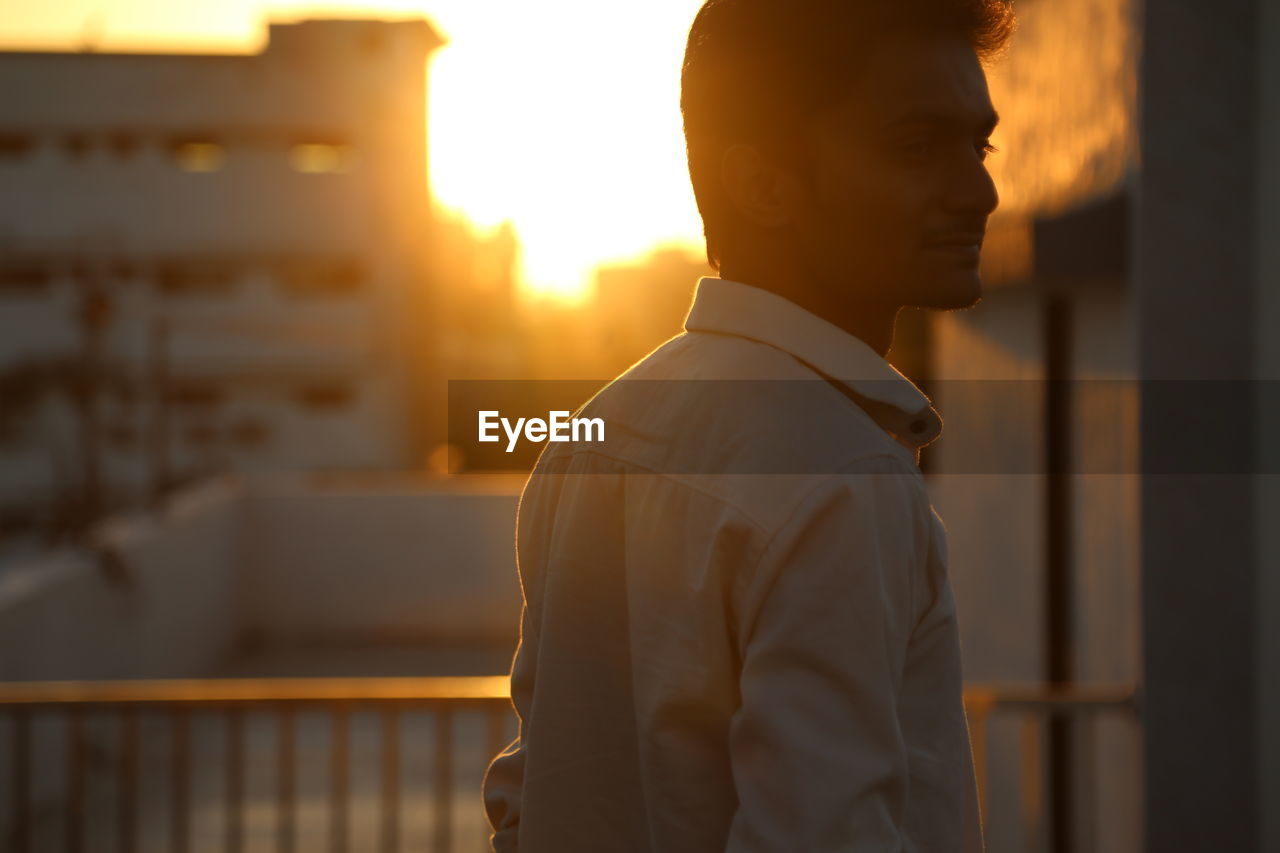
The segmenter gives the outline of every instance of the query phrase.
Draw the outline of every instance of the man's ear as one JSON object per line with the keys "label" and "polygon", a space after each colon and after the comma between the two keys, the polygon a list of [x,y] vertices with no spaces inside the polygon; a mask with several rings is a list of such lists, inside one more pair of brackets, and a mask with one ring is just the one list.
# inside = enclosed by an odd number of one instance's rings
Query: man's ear
{"label": "man's ear", "polygon": [[730,201],[744,219],[766,228],[782,227],[793,218],[800,188],[791,172],[778,167],[765,158],[756,146],[737,142],[725,151],[721,160],[720,179]]}

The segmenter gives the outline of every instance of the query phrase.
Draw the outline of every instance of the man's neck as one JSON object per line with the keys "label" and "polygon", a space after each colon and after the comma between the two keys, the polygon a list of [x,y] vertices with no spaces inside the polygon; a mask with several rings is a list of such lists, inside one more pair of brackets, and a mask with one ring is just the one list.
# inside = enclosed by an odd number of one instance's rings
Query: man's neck
{"label": "man's neck", "polygon": [[719,277],[761,288],[783,297],[860,339],[883,357],[887,356],[893,342],[896,319],[902,307],[875,303],[844,303],[824,297],[830,290],[808,286],[803,282],[764,276],[743,271],[735,272],[733,267],[721,267]]}

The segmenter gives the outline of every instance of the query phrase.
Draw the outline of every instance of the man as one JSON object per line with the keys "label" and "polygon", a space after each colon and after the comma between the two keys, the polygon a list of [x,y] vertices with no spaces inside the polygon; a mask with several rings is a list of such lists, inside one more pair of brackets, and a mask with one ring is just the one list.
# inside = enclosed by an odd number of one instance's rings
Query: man
{"label": "man", "polygon": [[683,71],[682,100],[691,176],[716,277],[701,278],[684,330],[595,396],[582,411],[605,420],[608,444],[549,444],[522,494],[517,523],[518,562],[525,602],[511,685],[521,733],[486,772],[484,797],[497,851],[743,851],[951,851],[983,849],[964,708],[955,610],[946,570],[945,531],[929,504],[918,466],[918,449],[938,436],[942,423],[925,396],[885,360],[901,307],[962,308],[979,300],[978,251],[997,196],[984,164],[996,120],[980,61],[1004,45],[1013,24],[1010,9],[998,0],[708,0],[691,27]]}

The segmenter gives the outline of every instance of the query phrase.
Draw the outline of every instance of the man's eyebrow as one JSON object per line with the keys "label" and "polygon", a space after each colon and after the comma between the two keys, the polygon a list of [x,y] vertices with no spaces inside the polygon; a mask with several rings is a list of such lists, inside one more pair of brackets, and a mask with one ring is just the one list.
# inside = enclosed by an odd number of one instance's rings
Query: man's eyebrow
{"label": "man's eyebrow", "polygon": [[[928,125],[971,126],[971,116],[961,113],[930,110],[925,109],[909,112],[895,118],[885,126],[890,129],[904,125]],[[1000,119],[998,113],[994,109],[972,123],[982,133],[989,134],[994,130]]]}

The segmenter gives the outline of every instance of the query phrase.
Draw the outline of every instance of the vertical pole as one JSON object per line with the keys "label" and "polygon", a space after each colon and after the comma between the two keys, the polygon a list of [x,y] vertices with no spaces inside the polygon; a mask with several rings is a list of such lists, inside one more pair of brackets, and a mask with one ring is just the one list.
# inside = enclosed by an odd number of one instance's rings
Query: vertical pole
{"label": "vertical pole", "polygon": [[23,707],[16,707],[12,712],[12,733],[13,761],[12,772],[13,848],[16,853],[27,853],[30,849],[31,801],[30,780],[30,718],[28,710]]}
{"label": "vertical pole", "polygon": [[111,302],[103,287],[96,270],[86,269],[79,288],[80,300],[76,318],[81,341],[80,365],[76,379],[75,401],[79,411],[82,478],[80,515],[77,521],[77,530],[82,531],[102,513],[104,497],[101,470],[100,428],[98,422],[98,399],[101,385],[104,333],[110,320]]}
{"label": "vertical pole", "polygon": [[[1045,365],[1045,476],[1046,654],[1046,673],[1052,686],[1068,686],[1075,680],[1074,594],[1072,493],[1073,405],[1071,389],[1073,320],[1070,298],[1056,292],[1047,297],[1044,316]],[[1074,794],[1070,717],[1051,710],[1049,720],[1048,768],[1050,849],[1055,853],[1074,853]]]}
{"label": "vertical pole", "polygon": [[68,785],[66,805],[65,840],[67,853],[80,853],[84,848],[85,775],[86,751],[83,711],[81,707],[72,704],[67,711],[68,759]]}
{"label": "vertical pole", "polygon": [[393,704],[386,704],[382,710],[382,775],[380,796],[381,800],[381,850],[385,853],[396,853],[399,848],[400,767],[399,758],[400,741],[399,732],[399,709]]}
{"label": "vertical pole", "polygon": [[1042,752],[1042,728],[1040,715],[1024,710],[1021,723],[1020,774],[1021,800],[1022,813],[1026,821],[1025,852],[1043,849],[1046,828],[1044,818],[1044,792],[1042,787],[1045,767]]}
{"label": "vertical pole", "polygon": [[226,708],[226,774],[225,837],[227,853],[240,853],[243,845],[244,779],[244,709],[238,705],[231,705]]}
{"label": "vertical pole", "polygon": [[132,706],[126,705],[120,707],[118,714],[120,759],[118,783],[118,844],[120,853],[132,853],[136,850],[137,776],[137,732],[136,709]]}
{"label": "vertical pole", "polygon": [[438,705],[436,712],[435,778],[434,782],[435,796],[435,850],[439,853],[449,853],[452,849],[453,750],[453,711],[446,705]]}
{"label": "vertical pole", "polygon": [[295,837],[295,802],[294,779],[295,753],[294,710],[292,706],[286,704],[280,708],[278,719],[278,765],[277,769],[278,795],[278,819],[277,848],[280,853],[293,853]]}
{"label": "vertical pole", "polygon": [[162,316],[156,316],[152,319],[148,354],[152,404],[150,433],[149,437],[150,495],[153,506],[158,506],[162,500],[171,480],[169,460],[168,387],[168,368],[170,329],[168,319]]}
{"label": "vertical pole", "polygon": [[330,835],[332,853],[346,853],[348,845],[349,759],[349,711],[346,705],[339,704],[332,709],[330,817],[331,822]]}
{"label": "vertical pole", "polygon": [[171,708],[172,751],[171,756],[171,840],[170,849],[176,853],[187,853],[189,846],[189,796],[190,774],[189,745],[189,708],[180,704]]}

